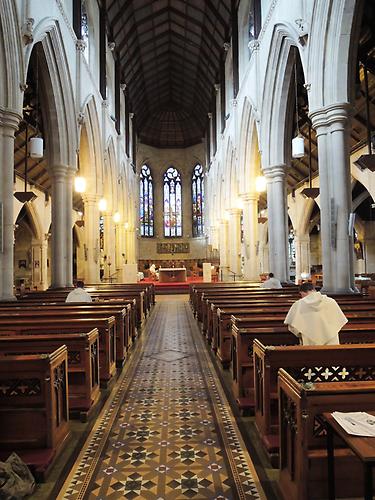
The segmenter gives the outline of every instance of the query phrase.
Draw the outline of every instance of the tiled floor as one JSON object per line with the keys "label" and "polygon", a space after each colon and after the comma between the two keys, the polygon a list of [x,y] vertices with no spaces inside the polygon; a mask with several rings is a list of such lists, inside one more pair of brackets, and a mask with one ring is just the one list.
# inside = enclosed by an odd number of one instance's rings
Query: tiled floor
{"label": "tiled floor", "polygon": [[168,296],[158,301],[148,322],[146,329],[129,366],[124,372],[92,431],[58,498],[69,500],[95,498],[105,500],[122,498],[135,499],[252,499],[265,498],[226,399],[190,310],[186,296]]}

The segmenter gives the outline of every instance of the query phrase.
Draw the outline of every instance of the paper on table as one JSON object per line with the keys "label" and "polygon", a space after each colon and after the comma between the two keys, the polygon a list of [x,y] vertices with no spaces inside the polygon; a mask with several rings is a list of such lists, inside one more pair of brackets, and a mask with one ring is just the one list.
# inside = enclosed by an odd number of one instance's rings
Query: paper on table
{"label": "paper on table", "polygon": [[375,437],[375,416],[369,414],[364,412],[333,412],[332,415],[333,417],[346,432],[352,435],[366,437]]}

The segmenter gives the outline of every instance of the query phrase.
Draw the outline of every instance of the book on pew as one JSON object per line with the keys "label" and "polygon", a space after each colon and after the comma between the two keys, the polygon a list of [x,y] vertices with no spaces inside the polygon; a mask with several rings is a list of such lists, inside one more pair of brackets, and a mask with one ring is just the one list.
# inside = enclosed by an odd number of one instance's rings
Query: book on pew
{"label": "book on pew", "polygon": [[375,437],[375,416],[372,415],[365,412],[336,412],[331,413],[333,417],[337,422],[348,434],[356,436],[367,437]]}

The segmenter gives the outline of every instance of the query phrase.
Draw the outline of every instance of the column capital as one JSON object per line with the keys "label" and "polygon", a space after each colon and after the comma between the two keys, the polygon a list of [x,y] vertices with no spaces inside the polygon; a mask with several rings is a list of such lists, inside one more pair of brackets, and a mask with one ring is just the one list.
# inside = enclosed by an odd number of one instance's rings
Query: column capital
{"label": "column capital", "polygon": [[49,174],[54,178],[67,177],[65,176],[69,175],[70,167],[67,165],[59,164],[61,165],[53,165],[49,170]]}
{"label": "column capital", "polygon": [[219,219],[219,221],[218,221],[220,225],[228,225],[229,221],[228,220],[223,218],[224,219]]}
{"label": "column capital", "polygon": [[100,199],[99,195],[95,194],[87,193],[83,193],[82,195],[82,199],[85,205],[86,204],[93,204],[97,203]]}
{"label": "column capital", "polygon": [[76,43],[76,47],[77,51],[84,53],[83,52],[85,51],[86,47],[86,42],[82,39],[77,39]]}
{"label": "column capital", "polygon": [[258,202],[259,198],[259,194],[255,192],[254,193],[250,192],[246,193],[244,193],[240,195],[240,197],[245,203],[248,202]]}
{"label": "column capital", "polygon": [[263,168],[263,173],[266,178],[270,180],[272,180],[278,178],[284,178],[286,175],[286,165],[274,165],[276,166],[271,166]]}
{"label": "column capital", "polygon": [[260,42],[257,40],[250,40],[252,41],[248,42],[248,47],[251,53],[252,53],[259,50],[260,46]]}
{"label": "column capital", "polygon": [[242,209],[237,207],[233,207],[235,208],[231,208],[227,209],[228,214],[231,216],[240,216],[242,213]]}
{"label": "column capital", "polygon": [[0,127],[8,127],[17,130],[19,126],[19,122],[21,121],[22,117],[20,114],[13,110],[5,109],[1,109],[0,107]]}
{"label": "column capital", "polygon": [[238,100],[235,98],[230,100],[230,105],[234,108],[236,108],[238,103]]}
{"label": "column capital", "polygon": [[313,111],[309,113],[313,128],[317,130],[320,128],[330,126],[336,123],[340,123],[345,127],[352,113],[352,105],[348,103],[335,103]]}

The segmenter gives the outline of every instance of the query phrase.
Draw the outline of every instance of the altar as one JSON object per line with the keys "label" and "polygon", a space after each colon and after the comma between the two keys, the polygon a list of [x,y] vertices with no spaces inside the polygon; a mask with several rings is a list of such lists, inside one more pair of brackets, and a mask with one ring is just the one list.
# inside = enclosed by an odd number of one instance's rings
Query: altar
{"label": "altar", "polygon": [[187,281],[187,277],[186,268],[159,268],[159,282],[185,282]]}

